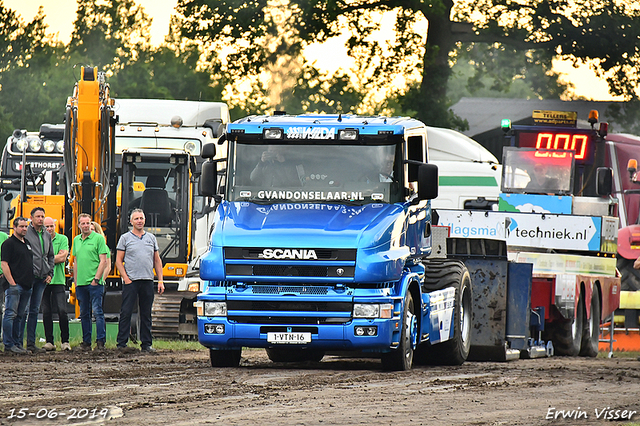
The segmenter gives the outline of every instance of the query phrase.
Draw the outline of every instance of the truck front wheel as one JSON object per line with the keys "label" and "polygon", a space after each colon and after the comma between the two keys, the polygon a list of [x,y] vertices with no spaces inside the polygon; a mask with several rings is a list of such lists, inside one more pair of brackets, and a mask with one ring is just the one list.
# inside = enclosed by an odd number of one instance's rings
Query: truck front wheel
{"label": "truck front wheel", "polygon": [[212,367],[235,367],[239,366],[240,361],[241,357],[241,349],[234,350],[226,349],[210,349],[210,359]]}
{"label": "truck front wheel", "polygon": [[413,362],[413,356],[417,341],[417,318],[415,315],[415,307],[411,293],[407,292],[404,300],[403,321],[400,337],[400,341],[397,348],[387,353],[383,354],[381,359],[384,370],[403,371],[411,369]]}
{"label": "truck front wheel", "polygon": [[460,365],[464,363],[469,355],[471,344],[472,310],[472,289],[470,275],[465,265],[461,262],[453,260],[446,260],[427,264],[424,287],[432,290],[447,287],[455,287],[454,316],[454,332],[452,338],[444,342],[432,345],[425,343],[417,347],[416,362],[423,364],[456,365]]}

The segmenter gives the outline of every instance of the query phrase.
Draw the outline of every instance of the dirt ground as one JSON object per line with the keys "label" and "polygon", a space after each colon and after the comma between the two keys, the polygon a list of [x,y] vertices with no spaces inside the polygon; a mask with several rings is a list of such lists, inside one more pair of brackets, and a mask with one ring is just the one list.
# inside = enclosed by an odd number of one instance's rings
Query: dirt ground
{"label": "dirt ground", "polygon": [[273,364],[262,350],[244,350],[240,368],[210,368],[207,351],[160,351],[155,355],[121,354],[112,349],[103,353],[59,353],[0,357],[0,424],[39,424],[180,425],[207,424],[242,425],[388,425],[392,423],[406,425],[563,425],[640,423],[640,363],[634,358],[551,358],[512,361],[508,363],[468,362],[459,367],[419,366],[408,372],[383,372],[377,359],[348,359],[327,356],[321,363]]}

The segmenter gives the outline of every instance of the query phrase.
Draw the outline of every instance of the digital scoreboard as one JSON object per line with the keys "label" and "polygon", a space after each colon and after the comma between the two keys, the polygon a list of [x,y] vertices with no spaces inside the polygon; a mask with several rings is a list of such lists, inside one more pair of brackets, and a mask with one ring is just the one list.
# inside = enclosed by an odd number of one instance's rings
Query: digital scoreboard
{"label": "digital scoreboard", "polygon": [[514,126],[513,133],[515,140],[515,146],[525,148],[533,148],[541,151],[535,155],[539,157],[553,156],[553,151],[573,151],[576,164],[593,164],[594,158],[596,137],[597,133],[592,129],[577,129],[577,112],[565,112],[537,110],[532,113],[532,118],[536,126]]}
{"label": "digital scoreboard", "polygon": [[521,147],[535,148],[544,151],[539,154],[542,156],[548,156],[550,151],[556,150],[561,151],[571,150],[575,152],[575,157],[576,163],[589,164],[593,162],[593,154],[595,149],[594,142],[594,131],[589,129],[572,129],[568,128],[558,129],[545,129],[536,130],[515,130],[516,146]]}

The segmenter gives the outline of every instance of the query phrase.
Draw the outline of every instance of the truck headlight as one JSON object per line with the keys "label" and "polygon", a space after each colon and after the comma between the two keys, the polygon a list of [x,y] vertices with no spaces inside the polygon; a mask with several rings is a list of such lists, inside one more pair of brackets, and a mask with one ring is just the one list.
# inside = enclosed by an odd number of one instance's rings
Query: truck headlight
{"label": "truck headlight", "polygon": [[204,315],[209,317],[218,316],[227,316],[227,311],[226,302],[204,302]]}
{"label": "truck headlight", "polygon": [[355,303],[353,309],[353,318],[392,318],[393,308],[393,304],[361,304]]}

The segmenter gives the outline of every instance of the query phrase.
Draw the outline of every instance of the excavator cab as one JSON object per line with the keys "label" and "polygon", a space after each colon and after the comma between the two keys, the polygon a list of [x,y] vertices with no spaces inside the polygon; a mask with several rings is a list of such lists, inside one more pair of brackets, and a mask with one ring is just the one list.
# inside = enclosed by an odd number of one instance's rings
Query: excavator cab
{"label": "excavator cab", "polygon": [[192,207],[189,194],[193,191],[190,175],[192,159],[187,153],[177,150],[169,156],[165,150],[126,151],[122,152],[122,189],[120,233],[126,233],[130,228],[130,222],[126,220],[134,209],[139,208],[145,212],[145,230],[156,235],[160,248],[160,255],[164,263],[173,262],[185,262],[188,252],[188,242],[187,225]]}

